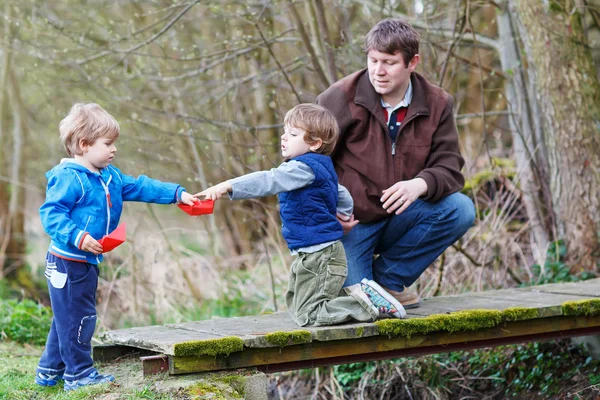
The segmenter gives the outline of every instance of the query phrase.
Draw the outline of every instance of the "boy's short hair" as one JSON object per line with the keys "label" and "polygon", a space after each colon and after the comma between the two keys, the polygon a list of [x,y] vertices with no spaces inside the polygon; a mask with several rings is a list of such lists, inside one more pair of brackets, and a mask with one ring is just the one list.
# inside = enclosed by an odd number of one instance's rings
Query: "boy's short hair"
{"label": "boy's short hair", "polygon": [[370,50],[374,50],[392,55],[400,52],[407,67],[409,63],[415,55],[419,53],[419,33],[408,23],[400,18],[389,18],[381,21],[374,26],[365,37],[363,49],[367,54]]}
{"label": "boy's short hair", "polygon": [[81,155],[83,152],[79,144],[82,139],[87,144],[93,145],[96,140],[101,137],[108,137],[115,140],[119,137],[120,129],[119,124],[113,116],[107,112],[99,105],[95,103],[76,103],[72,107],[68,115],[59,123],[59,129],[61,142],[69,156]]}
{"label": "boy's short hair", "polygon": [[337,121],[331,112],[323,107],[315,104],[307,103],[303,103],[295,106],[287,112],[284,118],[284,125],[301,129],[305,131],[304,140],[307,144],[313,144],[320,138],[323,144],[314,152],[329,156],[333,151],[339,135],[339,129]]}

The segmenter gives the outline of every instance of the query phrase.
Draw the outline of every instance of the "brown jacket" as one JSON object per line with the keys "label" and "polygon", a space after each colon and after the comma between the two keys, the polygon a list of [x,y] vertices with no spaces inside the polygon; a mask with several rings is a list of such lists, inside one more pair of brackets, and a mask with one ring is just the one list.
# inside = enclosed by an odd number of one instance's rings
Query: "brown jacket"
{"label": "brown jacket", "polygon": [[464,184],[464,178],[460,171],[464,162],[459,150],[458,137],[452,110],[453,98],[440,88],[429,83],[422,75],[414,72],[411,76],[413,97],[397,137],[395,155],[392,155],[392,145],[379,95],[375,91],[369,80],[367,71],[364,69],[348,76],[335,83],[317,98],[317,103],[329,109],[335,116],[340,127],[340,138],[332,157],[340,183],[346,187],[353,197],[355,217],[363,223],[375,222],[390,216],[382,207],[380,200],[383,191],[399,181],[421,177],[427,182],[428,190],[423,200],[434,202],[461,189]]}

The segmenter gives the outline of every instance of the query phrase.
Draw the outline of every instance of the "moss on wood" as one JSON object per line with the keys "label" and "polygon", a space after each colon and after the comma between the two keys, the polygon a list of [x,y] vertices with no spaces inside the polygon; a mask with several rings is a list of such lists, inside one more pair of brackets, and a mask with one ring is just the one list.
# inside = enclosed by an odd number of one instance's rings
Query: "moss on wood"
{"label": "moss on wood", "polygon": [[435,314],[422,318],[404,319],[406,320],[390,319],[374,322],[379,328],[380,335],[387,335],[391,337],[409,337],[421,334],[426,334],[431,332],[444,331],[451,333],[456,332],[467,331],[493,327],[497,325],[503,320],[501,311],[495,310],[490,310],[481,309],[477,310],[466,310],[448,314]]}
{"label": "moss on wood", "polygon": [[502,311],[503,320],[507,322],[527,320],[539,318],[540,314],[538,308],[533,308],[513,307]]}
{"label": "moss on wood", "polygon": [[214,356],[221,355],[228,356],[230,353],[235,352],[242,351],[244,347],[244,341],[240,338],[231,336],[219,339],[189,341],[175,344],[174,347],[174,356],[194,356],[207,355]]}
{"label": "moss on wood", "polygon": [[266,341],[279,347],[283,347],[293,345],[307,343],[311,342],[312,336],[310,332],[306,330],[297,330],[289,332],[279,331],[266,334],[265,337]]}
{"label": "moss on wood", "polygon": [[562,306],[563,315],[568,316],[593,316],[600,315],[600,299],[587,299],[589,300],[568,301],[563,303]]}

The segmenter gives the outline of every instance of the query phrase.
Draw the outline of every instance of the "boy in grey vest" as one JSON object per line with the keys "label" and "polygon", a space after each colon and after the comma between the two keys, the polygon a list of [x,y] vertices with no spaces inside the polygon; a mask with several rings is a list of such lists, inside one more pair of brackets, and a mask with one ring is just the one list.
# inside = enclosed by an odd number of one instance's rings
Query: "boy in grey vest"
{"label": "boy in grey vest", "polygon": [[366,279],[355,285],[342,289],[348,271],[345,252],[340,240],[344,233],[336,216],[348,221],[353,211],[353,201],[348,191],[339,184],[330,156],[334,148],[339,132],[337,122],[331,113],[323,107],[312,104],[299,104],[285,115],[281,149],[284,161],[279,167],[266,171],[255,172],[220,183],[194,195],[215,200],[226,194],[233,200],[254,198],[278,194],[282,224],[282,233],[292,254],[296,256],[291,268],[286,301],[289,314],[299,326],[334,325],[352,320],[361,321],[371,321],[384,317],[404,318],[406,314],[401,304],[375,282]]}

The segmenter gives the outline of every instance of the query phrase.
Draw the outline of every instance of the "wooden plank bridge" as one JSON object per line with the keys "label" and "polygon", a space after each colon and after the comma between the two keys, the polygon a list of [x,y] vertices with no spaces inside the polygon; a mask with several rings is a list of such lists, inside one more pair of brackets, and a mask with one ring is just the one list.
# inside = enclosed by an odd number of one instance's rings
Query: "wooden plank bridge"
{"label": "wooden plank bridge", "polygon": [[324,327],[298,327],[285,312],[237,318],[219,318],[187,323],[132,328],[105,332],[101,337],[106,344],[94,348],[94,359],[104,361],[130,353],[141,355],[144,374],[168,371],[171,375],[252,367],[264,372],[271,372],[372,360],[376,360],[559,338],[600,334],[600,278],[587,281],[478,292],[424,299],[421,307],[409,311],[407,320],[388,319],[369,323],[354,323]]}

